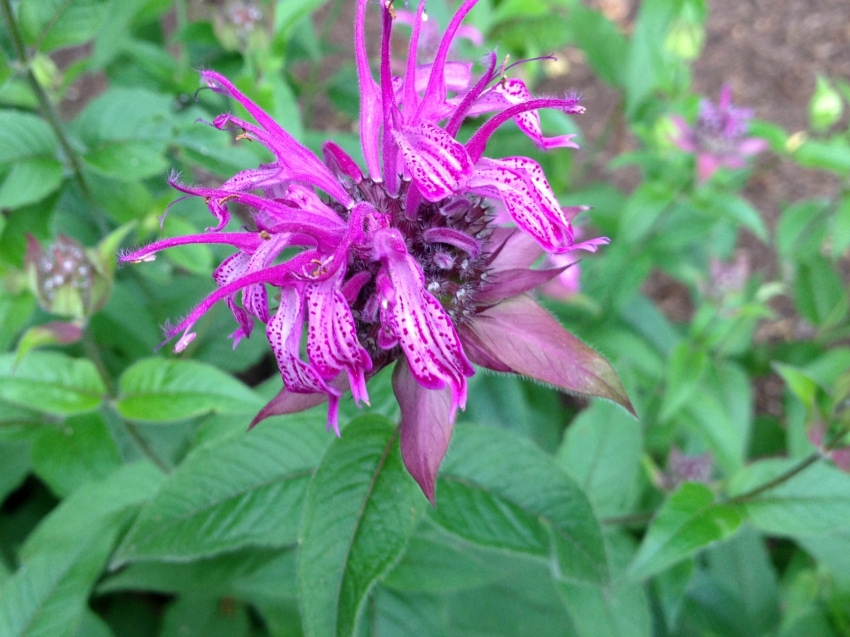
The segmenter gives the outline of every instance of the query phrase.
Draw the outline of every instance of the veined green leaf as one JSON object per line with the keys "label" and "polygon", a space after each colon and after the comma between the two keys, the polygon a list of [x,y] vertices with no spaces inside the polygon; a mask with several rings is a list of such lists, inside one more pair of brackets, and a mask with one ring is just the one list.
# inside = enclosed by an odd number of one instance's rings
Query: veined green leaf
{"label": "veined green leaf", "polygon": [[400,556],[426,502],[412,478],[408,475],[402,463],[397,440],[397,428],[386,418],[363,415],[346,427],[340,439],[334,441],[324,456],[309,487],[305,503],[297,566],[301,607],[305,633],[315,637],[349,637],[355,634],[356,624],[366,598],[377,579],[384,575]]}
{"label": "veined green leaf", "polygon": [[93,363],[85,359],[73,359],[57,352],[30,352],[15,368],[15,354],[0,355],[0,398],[14,404],[57,415],[69,415],[92,410],[100,405],[107,391]]}
{"label": "veined green leaf", "polygon": [[280,546],[295,543],[302,505],[307,484],[330,437],[318,423],[305,423],[303,419],[292,418],[283,423],[266,423],[238,437],[227,437],[198,448],[169,476],[153,499],[142,511],[116,553],[112,565],[143,560],[185,561],[213,555],[251,545]]}
{"label": "veined green leaf", "polygon": [[475,544],[531,555],[551,563],[557,578],[602,582],[607,579],[607,560],[600,528],[587,498],[575,483],[553,460],[528,441],[507,430],[468,425],[455,427],[452,444],[438,476],[436,509],[432,513],[433,519],[447,530]]}
{"label": "veined green leaf", "polygon": [[117,402],[117,408],[121,415],[132,420],[164,422],[188,418],[211,412],[247,412],[258,411],[263,405],[263,401],[245,385],[233,377],[212,366],[194,361],[170,360],[159,358],[151,358],[139,361],[126,370],[119,381],[120,393]]}
{"label": "veined green leaf", "polygon": [[673,565],[713,542],[727,537],[736,530],[742,519],[733,506],[716,504],[714,495],[706,486],[696,483],[684,483],[665,503],[656,515],[629,570],[630,577],[637,579],[646,578]]}

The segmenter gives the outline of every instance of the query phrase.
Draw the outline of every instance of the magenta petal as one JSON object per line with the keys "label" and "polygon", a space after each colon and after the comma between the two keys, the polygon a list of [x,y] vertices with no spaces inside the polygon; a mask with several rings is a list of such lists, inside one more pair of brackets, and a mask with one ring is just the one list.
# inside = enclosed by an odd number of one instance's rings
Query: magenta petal
{"label": "magenta petal", "polygon": [[436,474],[448,448],[454,424],[451,391],[447,388],[435,390],[422,387],[411,373],[406,360],[402,358],[397,362],[393,375],[393,389],[401,410],[401,427],[400,440],[402,456],[406,468],[419,485],[431,504],[435,505]]}
{"label": "magenta petal", "polygon": [[485,158],[480,159],[467,183],[467,190],[473,193],[502,200],[513,221],[530,235],[547,251],[554,251],[572,244],[572,230],[543,173],[542,168],[535,161],[521,157],[510,157],[496,160]]}
{"label": "magenta petal", "polygon": [[490,357],[501,362],[503,366],[517,373],[552,385],[567,392],[606,398],[618,403],[635,415],[634,410],[616,373],[606,359],[565,330],[552,316],[528,296],[522,295],[507,300],[479,314],[474,321],[463,329],[471,334]]}
{"label": "magenta petal", "polygon": [[295,393],[290,391],[284,386],[275,397],[270,400],[258,413],[250,423],[249,430],[267,418],[272,416],[292,414],[301,412],[313,407],[319,405],[328,400],[328,395],[324,393]]}
{"label": "magenta petal", "polygon": [[404,127],[399,131],[394,131],[394,138],[399,148],[406,167],[423,196],[429,201],[436,202],[456,192],[472,171],[473,166],[464,146],[439,127],[427,122],[422,122],[417,125]]}

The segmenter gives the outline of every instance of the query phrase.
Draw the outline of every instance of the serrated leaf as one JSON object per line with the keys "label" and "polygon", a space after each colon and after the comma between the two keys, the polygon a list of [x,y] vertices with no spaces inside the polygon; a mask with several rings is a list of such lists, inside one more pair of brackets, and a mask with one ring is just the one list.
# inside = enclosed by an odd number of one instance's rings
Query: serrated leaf
{"label": "serrated leaf", "polygon": [[316,423],[294,418],[282,423],[269,423],[237,437],[228,437],[194,450],[167,479],[151,502],[141,512],[113,558],[113,566],[146,559],[185,561],[237,549],[248,545],[279,546],[295,543],[303,499],[311,474],[329,440],[326,431]]}
{"label": "serrated leaf", "polygon": [[644,579],[673,565],[713,542],[729,536],[736,530],[742,519],[734,507],[716,503],[713,493],[704,485],[696,483],[684,483],[665,503],[656,515],[629,570],[630,576],[635,579]]}
{"label": "serrated leaf", "polygon": [[40,201],[58,189],[62,183],[63,177],[63,167],[59,161],[50,157],[44,157],[21,161],[14,164],[7,173],[0,187],[0,208],[15,208]]}
{"label": "serrated leaf", "polygon": [[576,416],[567,429],[563,443],[557,454],[557,462],[582,488],[592,503],[597,514],[601,517],[623,514],[631,511],[638,494],[640,461],[643,450],[643,438],[640,423],[610,403],[596,402]]}
{"label": "serrated leaf", "polygon": [[607,561],[600,528],[589,502],[578,486],[553,460],[528,441],[509,431],[470,425],[457,425],[451,447],[438,476],[437,506],[431,517],[447,530],[475,544],[530,555],[551,562],[556,577],[599,582],[607,578]]}
{"label": "serrated leaf", "polygon": [[100,405],[107,391],[93,363],[86,359],[74,359],[59,353],[51,352],[31,352],[15,368],[15,354],[0,355],[0,398],[9,402],[50,414],[67,415],[93,410]]}
{"label": "serrated leaf", "polygon": [[56,427],[45,428],[35,441],[32,450],[32,458],[34,471],[59,497],[65,497],[87,482],[104,478],[121,465],[121,456],[117,445],[101,416],[95,413],[82,415],[70,418],[61,425]]}
{"label": "serrated leaf", "polygon": [[350,636],[355,634],[356,625],[367,596],[376,581],[387,572],[400,556],[425,504],[417,485],[404,469],[398,447],[396,427],[386,418],[362,415],[345,428],[341,437],[333,442],[323,457],[307,492],[302,529],[299,540],[298,578],[303,621],[306,633],[313,637]]}
{"label": "serrated leaf", "polygon": [[152,358],[139,361],[126,370],[119,380],[119,395],[116,405],[120,415],[133,420],[163,422],[188,418],[211,412],[257,412],[263,405],[263,401],[240,381],[210,365],[193,361],[169,360],[158,358]]}
{"label": "serrated leaf", "polygon": [[26,562],[6,584],[0,593],[0,634],[4,637],[70,637],[74,635],[78,624],[82,619],[90,589],[99,574],[112,546],[114,537],[109,534],[98,534],[79,543],[70,551],[49,550],[39,553]]}
{"label": "serrated leaf", "polygon": [[[821,461],[782,483],[738,505],[756,527],[767,533],[792,537],[831,532],[850,528],[850,476]],[[729,485],[729,494],[735,496],[760,486],[781,475],[796,465],[794,460],[772,459],[757,462],[745,468],[732,478]]]}
{"label": "serrated leaf", "polygon": [[264,549],[251,547],[185,563],[153,561],[131,563],[110,576],[96,588],[99,594],[122,591],[151,591],[168,594],[198,593],[212,597],[237,596],[245,599],[295,597],[297,593],[295,586],[295,550],[291,548],[283,549]]}
{"label": "serrated leaf", "polygon": [[4,637],[72,637],[84,615],[90,590],[100,573],[129,510],[150,495],[156,486],[159,474],[151,465],[140,463],[123,467],[104,481],[88,485],[66,500],[46,517],[28,539],[21,551],[22,566],[0,592],[0,634]]}

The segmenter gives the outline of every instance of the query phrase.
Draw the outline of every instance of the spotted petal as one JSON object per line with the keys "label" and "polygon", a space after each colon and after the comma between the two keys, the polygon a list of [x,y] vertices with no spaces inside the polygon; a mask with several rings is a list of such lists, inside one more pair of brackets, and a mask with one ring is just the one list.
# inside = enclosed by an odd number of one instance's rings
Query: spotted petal
{"label": "spotted petal", "polygon": [[301,295],[293,285],[281,288],[281,301],[277,311],[267,325],[267,336],[277,361],[284,384],[289,391],[296,393],[325,393],[329,400],[328,426],[333,428],[338,434],[338,423],[337,414],[340,391],[325,382],[314,365],[304,362],[300,357],[300,347],[303,323],[303,305]]}
{"label": "spotted petal", "polygon": [[338,288],[338,277],[332,277],[320,282],[308,284],[305,288],[305,300],[307,307],[308,325],[307,353],[311,363],[325,380],[336,377],[343,368],[347,371],[352,392],[355,401],[369,403],[364,374],[372,368],[372,361],[357,339],[355,323],[351,310],[343,294]]}
{"label": "spotted petal", "polygon": [[466,406],[466,377],[474,375],[474,370],[465,355],[451,320],[437,299],[426,291],[424,277],[417,263],[407,252],[401,234],[395,229],[377,232],[375,238],[375,253],[384,266],[378,277],[378,287],[384,301],[381,307],[381,320],[383,325],[398,341],[409,363],[411,372],[421,386],[431,389],[451,388],[452,400],[452,417],[457,408]]}
{"label": "spotted petal", "polygon": [[421,193],[429,201],[435,202],[457,192],[472,171],[473,166],[464,146],[439,127],[427,122],[422,122],[416,125],[402,127],[400,131],[394,131],[394,138],[399,148],[406,167]]}
{"label": "spotted petal", "polygon": [[560,252],[572,246],[572,230],[538,164],[532,160],[520,156],[495,160],[483,157],[477,162],[474,172],[467,182],[466,189],[475,194],[496,198],[503,201],[508,212],[515,223],[534,238],[548,252]]}

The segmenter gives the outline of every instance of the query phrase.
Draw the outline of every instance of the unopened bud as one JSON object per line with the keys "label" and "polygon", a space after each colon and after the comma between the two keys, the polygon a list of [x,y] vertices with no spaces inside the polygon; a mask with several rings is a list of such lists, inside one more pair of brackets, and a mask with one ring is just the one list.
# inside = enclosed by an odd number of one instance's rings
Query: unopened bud
{"label": "unopened bud", "polygon": [[843,112],[843,103],[840,95],[825,77],[818,77],[816,87],[809,105],[810,125],[816,130],[823,131],[829,128],[839,120]]}

